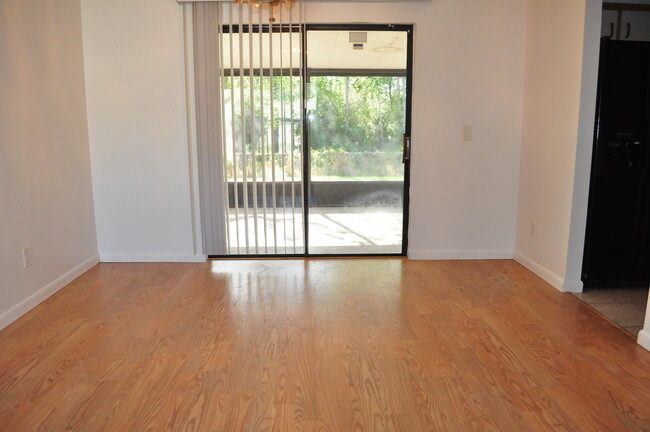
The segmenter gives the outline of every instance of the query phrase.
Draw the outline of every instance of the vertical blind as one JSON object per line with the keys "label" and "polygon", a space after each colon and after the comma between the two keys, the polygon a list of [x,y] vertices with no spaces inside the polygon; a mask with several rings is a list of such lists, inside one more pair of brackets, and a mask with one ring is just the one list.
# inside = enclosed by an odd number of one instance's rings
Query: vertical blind
{"label": "vertical blind", "polygon": [[195,120],[201,213],[201,222],[205,253],[212,255],[222,255],[227,253],[225,208],[222,203],[225,192],[224,176],[221,161],[222,148],[221,131],[221,109],[218,48],[218,3],[195,3],[192,7],[192,33],[194,73],[191,80],[194,84]]}
{"label": "vertical blind", "polygon": [[195,66],[197,97],[197,122],[200,156],[209,158],[208,166],[201,165],[203,214],[207,250],[208,254],[252,255],[304,253],[303,192],[303,66],[302,43],[304,6],[295,3],[276,6],[264,5],[258,8],[245,4],[223,3],[196,3],[194,7]]}

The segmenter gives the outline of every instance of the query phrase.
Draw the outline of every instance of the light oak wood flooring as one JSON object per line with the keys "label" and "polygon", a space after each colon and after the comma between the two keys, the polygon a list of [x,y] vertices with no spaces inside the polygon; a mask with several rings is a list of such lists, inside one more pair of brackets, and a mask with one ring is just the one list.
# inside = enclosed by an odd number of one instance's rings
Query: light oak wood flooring
{"label": "light oak wood flooring", "polygon": [[443,431],[521,432],[530,431],[650,431],[650,353],[635,344],[634,339],[570,295],[560,293],[513,261],[409,261],[404,259],[214,261],[202,264],[100,264],[0,333],[0,431],[137,431],[286,432]]}

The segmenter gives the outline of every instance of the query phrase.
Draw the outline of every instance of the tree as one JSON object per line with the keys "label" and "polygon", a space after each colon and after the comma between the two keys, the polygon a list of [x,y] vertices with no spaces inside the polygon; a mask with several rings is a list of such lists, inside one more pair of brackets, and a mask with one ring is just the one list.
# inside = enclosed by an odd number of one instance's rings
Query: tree
{"label": "tree", "polygon": [[[380,76],[312,76],[308,88],[308,131],[312,168],[321,166],[323,175],[393,175],[402,168],[395,155],[401,151],[405,120],[405,78]],[[225,77],[223,84],[225,109],[226,151],[231,162],[227,175],[232,178],[234,166],[242,176],[245,164],[247,175],[267,176],[277,171],[299,176],[301,161],[301,77],[277,76],[272,79],[268,76]]]}
{"label": "tree", "polygon": [[314,103],[309,112],[309,133],[310,147],[317,150],[322,149],[342,150],[352,152],[385,151],[399,151],[404,130],[405,78],[401,77],[366,76],[350,77],[328,76],[311,77],[310,90],[310,98]]}

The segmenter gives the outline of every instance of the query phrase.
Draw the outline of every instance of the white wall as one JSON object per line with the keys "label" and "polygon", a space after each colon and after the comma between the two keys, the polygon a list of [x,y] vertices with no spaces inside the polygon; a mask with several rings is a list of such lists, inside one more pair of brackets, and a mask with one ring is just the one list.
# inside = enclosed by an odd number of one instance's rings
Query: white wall
{"label": "white wall", "polygon": [[[430,3],[384,4],[309,4],[307,15],[310,22],[379,22],[416,23],[410,251],[412,258],[512,258],[514,244],[523,96],[525,16],[525,3],[520,0],[494,0],[486,3],[469,0],[435,0]],[[103,260],[177,259],[194,258],[184,94],[181,7],[173,0],[82,0],[90,137],[99,248]],[[474,125],[474,142],[461,142],[461,125]]]}
{"label": "white wall", "polygon": [[598,76],[602,6],[601,0],[587,0],[585,5],[584,36],[582,60],[581,90],[574,176],[567,259],[562,290],[570,292],[578,292],[582,291],[581,275],[586,227],[590,175],[594,133]]}
{"label": "white wall", "polygon": [[637,342],[647,350],[650,351],[650,296],[649,296],[647,304],[645,319],[644,324],[644,328],[639,332]]}
{"label": "white wall", "polygon": [[[0,328],[4,327],[80,274],[98,262],[93,211],[85,104],[81,26],[79,0],[4,0],[0,6],[2,21],[0,28],[0,141]],[[23,269],[21,249],[31,247],[33,264]]]}
{"label": "white wall", "polygon": [[102,261],[192,261],[205,259],[194,244],[185,97],[184,59],[181,8],[174,0],[82,0],[83,34],[89,131],[98,244]]}
{"label": "white wall", "polygon": [[[525,15],[526,2],[507,0],[480,2],[465,0],[443,0],[435,2],[380,5],[354,4],[347,5],[315,4],[308,7],[308,20],[314,22],[382,22],[415,23],[415,42],[413,120],[412,138],[413,152],[409,257],[424,259],[451,258],[512,258],[514,245],[523,97]],[[469,143],[461,140],[462,125],[473,125],[475,139]]]}
{"label": "white wall", "polygon": [[600,19],[600,2],[591,0],[530,0],[528,5],[525,94],[516,247],[515,258],[560,290],[581,291],[579,277],[586,210],[590,159],[593,133]]}

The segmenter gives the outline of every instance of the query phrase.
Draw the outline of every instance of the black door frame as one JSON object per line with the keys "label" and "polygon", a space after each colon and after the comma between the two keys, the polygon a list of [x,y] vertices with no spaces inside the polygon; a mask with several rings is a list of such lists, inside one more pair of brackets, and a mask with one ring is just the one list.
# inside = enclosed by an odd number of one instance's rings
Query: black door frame
{"label": "black door frame", "polygon": [[[338,23],[336,24],[303,24],[302,42],[303,70],[302,84],[303,100],[302,112],[303,116],[303,150],[303,222],[304,254],[244,254],[210,255],[207,258],[230,259],[296,258],[319,257],[392,257],[407,256],[408,246],[409,213],[410,199],[411,143],[413,68],[413,36],[414,24],[352,24]],[[348,254],[308,254],[309,240],[309,210],[310,194],[309,187],[311,182],[310,175],[310,154],[307,119],[307,108],[304,100],[309,80],[309,71],[307,67],[307,34],[309,30],[354,31],[403,31],[407,33],[406,95],[405,118],[405,135],[409,142],[404,163],[402,251],[400,253]]]}

